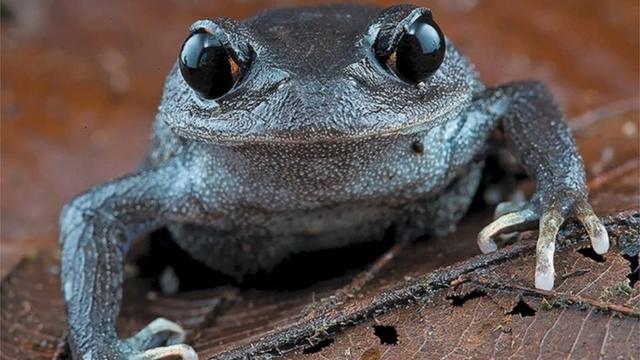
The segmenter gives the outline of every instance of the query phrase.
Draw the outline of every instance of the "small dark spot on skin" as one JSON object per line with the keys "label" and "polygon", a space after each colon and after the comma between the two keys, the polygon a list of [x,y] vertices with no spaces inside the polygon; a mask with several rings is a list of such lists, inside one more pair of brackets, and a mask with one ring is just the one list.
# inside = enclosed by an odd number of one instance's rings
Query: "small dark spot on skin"
{"label": "small dark spot on skin", "polygon": [[607,260],[601,255],[596,253],[591,247],[586,247],[588,248],[583,248],[576,251],[584,256],[589,258],[594,261],[599,263],[603,263]]}
{"label": "small dark spot on skin", "polygon": [[486,296],[486,292],[479,290],[475,290],[463,295],[452,295],[447,297],[447,299],[451,300],[451,304],[454,306],[462,306],[466,301],[485,296]]}
{"label": "small dark spot on skin", "polygon": [[310,354],[317,353],[321,351],[325,348],[331,345],[334,341],[333,339],[329,338],[327,339],[321,340],[321,341],[312,346],[308,347],[303,350],[303,354]]}
{"label": "small dark spot on skin", "polygon": [[382,325],[373,325],[374,333],[379,339],[381,344],[386,345],[394,345],[398,344],[398,335],[397,331],[394,326]]}
{"label": "small dark spot on skin", "polygon": [[637,256],[623,255],[623,256],[629,263],[630,271],[627,277],[630,280],[629,284],[632,289],[635,285],[640,279],[640,262]]}
{"label": "small dark spot on skin", "polygon": [[420,154],[420,155],[424,154],[424,145],[421,141],[417,140],[413,142],[411,146],[412,150],[415,154]]}
{"label": "small dark spot on skin", "polygon": [[513,315],[517,314],[523,317],[535,316],[536,312],[536,310],[534,309],[523,300],[521,298],[519,301],[508,314]]}

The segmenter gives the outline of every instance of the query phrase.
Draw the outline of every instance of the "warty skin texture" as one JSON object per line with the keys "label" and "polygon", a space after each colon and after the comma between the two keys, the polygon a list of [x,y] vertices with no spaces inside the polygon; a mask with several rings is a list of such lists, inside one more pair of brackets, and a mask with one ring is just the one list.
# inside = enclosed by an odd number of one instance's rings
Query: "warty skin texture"
{"label": "warty skin texture", "polygon": [[191,29],[204,27],[224,38],[238,63],[245,64],[243,76],[230,92],[215,100],[202,100],[184,81],[176,65],[169,74],[154,127],[154,143],[143,170],[89,190],[66,205],[61,216],[62,266],[62,288],[69,319],[69,338],[74,357],[90,359],[149,359],[175,354],[191,359],[197,355],[185,344],[179,326],[165,320],[156,322],[131,339],[120,340],[113,329],[121,302],[124,256],[132,240],[159,227],[168,226],[177,243],[201,262],[238,278],[261,269],[269,269],[290,253],[343,246],[348,243],[377,240],[391,227],[401,228],[413,238],[422,234],[441,235],[453,230],[469,205],[478,185],[488,137],[495,130],[502,130],[511,148],[537,183],[537,191],[530,203],[510,206],[511,211],[483,230],[478,240],[483,252],[496,248],[490,239],[499,233],[534,225],[542,216],[538,270],[543,288],[553,281],[552,259],[554,234],[567,216],[575,215],[584,222],[595,245],[602,245],[603,229],[588,207],[583,165],[568,129],[545,87],[537,83],[516,83],[486,90],[470,64],[448,40],[444,64],[421,85],[405,83],[378,62],[373,51],[389,52],[405,24],[426,11],[412,6],[400,6],[383,10],[347,4],[327,7],[271,10],[243,22],[222,18],[199,21]]}

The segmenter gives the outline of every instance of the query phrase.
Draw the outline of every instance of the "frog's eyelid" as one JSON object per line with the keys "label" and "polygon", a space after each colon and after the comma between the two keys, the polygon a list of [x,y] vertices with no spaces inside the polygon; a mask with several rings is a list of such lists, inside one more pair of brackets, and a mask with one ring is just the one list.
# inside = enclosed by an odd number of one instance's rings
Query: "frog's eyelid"
{"label": "frog's eyelid", "polygon": [[423,7],[403,6],[393,6],[383,11],[374,23],[370,25],[368,34],[372,34],[375,30],[375,36],[373,39],[372,46],[376,56],[382,58],[388,57],[394,50],[399,40],[402,36],[407,31],[408,25],[420,17],[426,14],[431,15],[431,10]]}
{"label": "frog's eyelid", "polygon": [[218,18],[216,19],[203,19],[195,21],[189,28],[189,32],[194,32],[203,29],[217,37],[229,51],[234,60],[239,64],[243,65],[247,65],[251,62],[254,52],[247,38],[241,34],[240,29],[242,25],[234,20],[226,18]]}

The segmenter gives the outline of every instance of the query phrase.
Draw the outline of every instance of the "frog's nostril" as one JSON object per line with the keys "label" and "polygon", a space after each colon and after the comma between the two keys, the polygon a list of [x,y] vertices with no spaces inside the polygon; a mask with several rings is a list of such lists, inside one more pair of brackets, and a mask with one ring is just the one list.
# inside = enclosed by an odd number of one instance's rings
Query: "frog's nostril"
{"label": "frog's nostril", "polygon": [[418,140],[416,140],[411,144],[411,148],[414,153],[420,155],[424,154],[424,145],[422,141]]}

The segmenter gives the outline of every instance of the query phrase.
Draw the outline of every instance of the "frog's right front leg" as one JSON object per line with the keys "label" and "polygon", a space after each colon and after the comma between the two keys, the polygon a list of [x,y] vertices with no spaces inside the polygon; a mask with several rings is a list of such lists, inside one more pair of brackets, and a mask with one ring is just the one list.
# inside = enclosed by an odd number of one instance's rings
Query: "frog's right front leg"
{"label": "frog's right front leg", "polygon": [[156,320],[132,338],[122,340],[116,335],[115,325],[121,302],[123,277],[124,258],[131,241],[140,235],[171,221],[195,221],[207,215],[207,202],[197,198],[188,178],[175,178],[175,173],[186,173],[177,169],[183,165],[176,160],[158,168],[152,169],[119,179],[91,190],[75,199],[64,208],[60,221],[62,249],[61,264],[62,290],[68,315],[69,339],[74,358],[89,359],[158,359],[169,358],[198,359],[193,349],[180,343],[184,340],[184,332],[178,325],[163,319]]}

